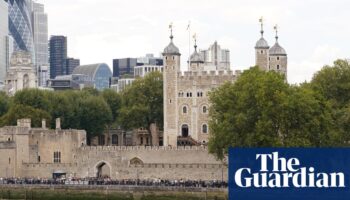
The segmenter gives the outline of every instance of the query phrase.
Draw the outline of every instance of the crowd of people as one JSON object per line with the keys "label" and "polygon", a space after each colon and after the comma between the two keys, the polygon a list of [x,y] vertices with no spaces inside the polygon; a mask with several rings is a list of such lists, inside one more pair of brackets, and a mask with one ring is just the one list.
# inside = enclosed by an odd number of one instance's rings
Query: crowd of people
{"label": "crowd of people", "polygon": [[162,187],[182,187],[205,188],[227,188],[227,182],[214,180],[215,181],[191,180],[182,180],[184,179],[176,180],[150,179],[145,180],[133,179],[124,179],[120,180],[112,179],[106,177],[104,178],[62,178],[52,179],[30,178],[0,178],[0,184],[16,184],[31,185],[35,184],[36,185],[102,185],[119,186],[117,185],[124,186],[139,186]]}

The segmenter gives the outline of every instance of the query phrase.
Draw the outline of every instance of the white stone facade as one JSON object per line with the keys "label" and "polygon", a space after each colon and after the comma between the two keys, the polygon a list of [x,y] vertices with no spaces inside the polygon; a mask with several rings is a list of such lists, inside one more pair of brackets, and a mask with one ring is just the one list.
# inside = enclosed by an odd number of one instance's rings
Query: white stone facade
{"label": "white stone facade", "polygon": [[37,81],[36,72],[32,62],[31,55],[27,52],[21,51],[20,51],[13,53],[13,54],[11,58],[10,67],[6,75],[5,82],[5,90],[8,94],[12,95],[16,93],[16,92],[26,88],[37,88]]}

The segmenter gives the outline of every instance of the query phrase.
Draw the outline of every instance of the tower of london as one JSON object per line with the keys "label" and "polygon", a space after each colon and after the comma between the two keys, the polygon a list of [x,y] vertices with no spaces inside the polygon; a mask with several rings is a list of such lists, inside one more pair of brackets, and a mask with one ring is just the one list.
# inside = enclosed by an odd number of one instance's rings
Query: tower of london
{"label": "tower of london", "polygon": [[[233,71],[229,68],[225,70],[206,71],[205,63],[202,55],[197,50],[197,45],[195,40],[194,51],[190,57],[188,71],[182,72],[180,67],[181,59],[181,54],[178,47],[177,48],[173,41],[174,38],[171,29],[170,44],[163,50],[164,68],[163,76],[164,84],[164,146],[177,146],[206,144],[208,142],[210,131],[208,123],[209,121],[209,109],[210,105],[208,93],[226,82],[234,82],[240,74],[240,70]],[[280,45],[278,41],[277,26],[275,26],[276,34],[276,43],[270,48],[267,41],[264,38],[263,24],[261,19],[261,37],[257,42],[255,46],[255,64],[262,70],[268,71],[273,70],[287,77],[287,53]]]}

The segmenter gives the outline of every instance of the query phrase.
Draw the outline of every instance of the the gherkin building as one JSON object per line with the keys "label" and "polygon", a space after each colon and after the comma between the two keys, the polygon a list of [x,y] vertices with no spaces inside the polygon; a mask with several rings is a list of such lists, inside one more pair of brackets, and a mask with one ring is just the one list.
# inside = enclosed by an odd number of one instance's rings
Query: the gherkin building
{"label": "the gherkin building", "polygon": [[34,44],[31,20],[31,16],[32,2],[29,0],[5,0],[8,2],[9,10],[9,31],[14,40],[14,51],[20,51],[18,50],[28,51],[32,56],[34,62],[35,62],[34,58],[35,58]]}

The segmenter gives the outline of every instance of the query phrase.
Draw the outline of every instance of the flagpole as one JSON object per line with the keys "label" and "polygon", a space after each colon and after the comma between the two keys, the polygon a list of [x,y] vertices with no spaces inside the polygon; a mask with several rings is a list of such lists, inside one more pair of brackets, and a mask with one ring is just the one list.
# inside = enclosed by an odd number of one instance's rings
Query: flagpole
{"label": "flagpole", "polygon": [[191,58],[191,33],[190,26],[190,22],[189,20],[188,28],[187,26],[189,37],[189,50],[188,65],[188,71],[190,71],[191,62],[190,58],[191,60],[190,56]]}

